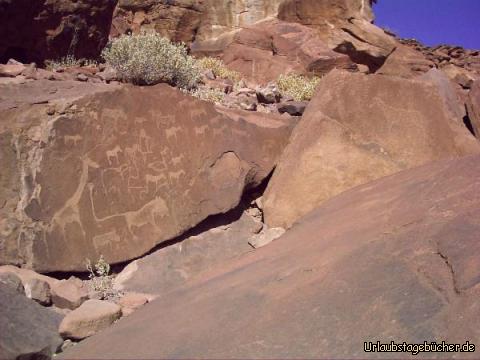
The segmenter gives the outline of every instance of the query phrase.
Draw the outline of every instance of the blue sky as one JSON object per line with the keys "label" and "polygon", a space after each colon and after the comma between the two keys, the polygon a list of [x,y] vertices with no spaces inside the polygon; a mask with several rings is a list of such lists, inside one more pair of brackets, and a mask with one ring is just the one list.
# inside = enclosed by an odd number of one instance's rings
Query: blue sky
{"label": "blue sky", "polygon": [[398,35],[405,38],[415,38],[425,44],[431,46],[443,44],[459,45],[471,49],[480,49],[480,0],[379,0],[374,7],[376,18],[375,23],[380,26],[390,28]]}

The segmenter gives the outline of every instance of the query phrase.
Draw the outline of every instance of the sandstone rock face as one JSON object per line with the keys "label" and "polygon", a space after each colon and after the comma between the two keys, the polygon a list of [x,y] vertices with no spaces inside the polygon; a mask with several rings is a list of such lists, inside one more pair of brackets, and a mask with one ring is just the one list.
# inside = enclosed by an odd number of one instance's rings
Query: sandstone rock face
{"label": "sandstone rock face", "polygon": [[66,315],[59,327],[59,333],[64,338],[80,340],[93,335],[99,331],[103,330],[114,323],[113,322],[121,317],[121,307],[114,303],[106,301],[96,300],[88,300],[77,309]]}
{"label": "sandstone rock face", "polygon": [[[206,358],[366,358],[375,354],[364,352],[364,341],[388,343],[393,339],[414,343],[444,340],[448,343],[480,343],[478,300],[480,293],[480,248],[478,240],[480,212],[480,156],[432,164],[393,175],[349,191],[325,203],[279,239],[268,246],[235,260],[222,264],[168,296],[161,297],[104,332],[68,350],[63,357],[79,359],[112,358],[191,358],[200,355]],[[477,353],[455,353],[460,358],[475,358]],[[421,356],[443,358],[445,354],[428,353]]]}
{"label": "sandstone rock face", "polygon": [[220,37],[226,33],[240,29],[265,19],[275,17],[277,14],[279,5],[285,0],[235,0],[231,1],[219,0],[204,0],[204,15],[197,39],[200,40],[214,39]]}
{"label": "sandstone rock face", "polygon": [[325,0],[321,1],[313,0],[286,0],[280,5],[278,17],[283,20],[291,22],[296,22],[312,26],[326,28],[333,25],[342,24],[350,19],[363,19],[370,22],[374,19],[370,0]]}
{"label": "sandstone rock face", "polygon": [[349,56],[355,63],[367,65],[371,72],[375,72],[396,47],[396,40],[381,29],[372,24],[373,16],[370,0],[327,0],[323,1],[311,0],[287,0],[280,6],[278,16],[280,20],[299,23],[319,30],[319,38],[328,44],[329,48]]}
{"label": "sandstone rock face", "polygon": [[117,0],[55,0],[51,1],[43,0],[0,0],[0,22],[2,26],[0,30],[0,63],[5,62],[10,58],[25,62],[41,62],[47,59],[56,59],[68,55],[73,55],[77,58],[96,58],[107,42],[111,23],[112,14]]}
{"label": "sandstone rock face", "polygon": [[0,283],[0,359],[50,359],[62,343],[62,340],[58,334],[57,330],[61,320],[61,316],[29,299],[22,294],[18,293],[13,289]]}
{"label": "sandstone rock face", "polygon": [[476,137],[480,139],[480,80],[474,83],[468,97],[467,105],[468,115],[473,129]]}
{"label": "sandstone rock face", "polygon": [[[102,254],[109,263],[124,261],[143,254],[161,242],[175,238],[211,215],[226,212],[237,205],[245,189],[258,185],[272,170],[289,137],[292,125],[288,121],[257,116],[254,120],[240,116],[234,119],[216,111],[213,104],[199,101],[165,85],[146,88],[130,87],[94,94],[69,103],[31,105],[15,101],[24,86],[38,86],[36,81],[19,87],[10,86],[1,94],[4,98],[0,134],[2,171],[0,181],[0,227],[3,235],[0,239],[0,263],[22,264],[40,272],[77,270],[85,272],[85,258],[95,262]],[[46,101],[63,97],[61,93],[43,95]],[[86,83],[84,89],[96,90]]]}
{"label": "sandstone rock face", "polygon": [[381,74],[393,76],[398,76],[408,78],[413,78],[427,72],[431,69],[435,67],[434,63],[426,58],[422,53],[404,45],[399,44],[392,54],[390,54],[385,62],[377,72],[377,74]]}
{"label": "sandstone rock face", "polygon": [[191,236],[179,243],[159,250],[143,258],[130,263],[116,278],[114,286],[115,290],[145,293],[156,295],[163,295],[182,286],[186,281],[197,276],[201,273],[214,265],[248,252],[253,249],[248,243],[250,238],[262,229],[262,224],[247,214],[243,214],[237,221],[227,225],[221,225],[198,235]]}
{"label": "sandstone rock face", "polygon": [[246,79],[260,83],[278,80],[279,75],[292,72],[300,74],[312,74],[323,75],[335,68],[356,70],[356,65],[345,55],[334,52],[320,39],[317,31],[302,25],[274,20],[260,23],[242,30],[236,34],[234,40],[224,51],[223,60],[228,67],[241,73]]}
{"label": "sandstone rock face", "polygon": [[219,38],[223,38],[239,29],[265,19],[275,17],[280,3],[284,0],[236,0],[232,1],[216,0],[181,0],[171,1],[131,0],[119,0],[112,24],[111,36],[116,36],[126,33],[137,33],[143,30],[153,29],[166,37],[175,41],[181,41],[189,43],[195,40],[200,43],[216,42]]}
{"label": "sandstone rock face", "polygon": [[183,41],[188,43],[193,41],[201,22],[202,16],[202,6],[198,0],[161,1],[141,0],[119,0],[112,23],[111,36],[115,37],[123,34],[132,33],[139,33],[143,30],[154,30],[163,36],[177,42]]}
{"label": "sandstone rock face", "polygon": [[439,159],[456,157],[480,151],[480,143],[475,139],[464,125],[462,119],[456,118],[447,106],[438,87],[429,81],[420,81],[376,75],[351,74],[337,71],[329,74],[321,82],[300,123],[296,128],[289,143],[269,184],[263,200],[266,223],[270,226],[288,228],[298,219],[328,199],[350,188],[393,173]]}

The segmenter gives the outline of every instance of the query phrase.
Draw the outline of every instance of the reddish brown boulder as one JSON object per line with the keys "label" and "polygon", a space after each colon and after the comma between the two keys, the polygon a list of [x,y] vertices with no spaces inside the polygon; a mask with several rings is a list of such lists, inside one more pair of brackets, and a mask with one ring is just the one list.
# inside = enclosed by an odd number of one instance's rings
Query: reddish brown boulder
{"label": "reddish brown boulder", "polygon": [[[218,112],[212,104],[200,101],[166,85],[145,88],[129,86],[122,88],[75,82],[64,94],[56,90],[52,95],[38,80],[24,85],[6,87],[2,90],[0,140],[0,154],[2,166],[0,186],[0,248],[0,263],[19,264],[41,272],[58,271],[85,271],[85,258],[95,262],[102,254],[108,263],[116,263],[140,256],[158,244],[177,237],[209,216],[225,212],[237,206],[245,189],[259,185],[271,172],[290,135],[292,123],[281,118],[258,114],[253,118],[241,114],[234,119]],[[81,99],[64,101],[66,94],[76,94]],[[32,106],[22,100],[44,103]],[[94,94],[86,96],[81,92],[87,90]],[[40,98],[32,97],[40,92]]]}
{"label": "reddish brown boulder", "polygon": [[[364,342],[404,342],[416,344],[430,341],[464,344],[467,340],[472,344],[480,344],[480,316],[478,300],[480,293],[480,245],[478,241],[480,210],[480,156],[432,164],[384,178],[344,193],[322,205],[283,236],[268,246],[235,260],[223,263],[174,292],[159,298],[107,330],[68,350],[63,357],[67,359],[128,358],[232,358],[294,359],[371,358],[376,354],[364,352]],[[477,353],[424,353],[418,356],[438,358],[450,357],[475,358]],[[408,353],[396,353],[393,358],[416,358]]]}
{"label": "reddish brown boulder", "polygon": [[40,63],[47,59],[56,59],[70,54],[78,58],[96,58],[108,41],[108,34],[110,29],[112,14],[117,0],[17,0],[13,1],[1,0],[0,7],[0,63],[5,62],[11,57],[22,62],[27,63],[34,61]]}
{"label": "reddish brown boulder", "polygon": [[276,20],[263,22],[244,29],[235,35],[234,41],[224,50],[223,59],[228,67],[241,73],[249,80],[260,83],[278,80],[279,75],[293,72],[300,74],[312,74],[323,75],[335,68],[356,70],[356,65],[346,56],[330,50],[326,44],[318,38],[317,31],[300,24],[288,23]]}
{"label": "reddish brown boulder", "polygon": [[470,89],[469,96],[467,102],[468,117],[476,137],[480,139],[480,80],[474,83],[471,90]]}
{"label": "reddish brown boulder", "polygon": [[399,44],[392,54],[389,55],[385,62],[376,73],[381,74],[409,78],[413,78],[427,72],[431,69],[435,67],[434,63],[426,58],[422,53],[404,45]]}
{"label": "reddish brown boulder", "polygon": [[288,228],[298,219],[330,198],[350,188],[393,173],[439,159],[455,157],[480,152],[480,144],[465,127],[461,118],[455,118],[438,87],[431,81],[414,80],[378,75],[366,75],[335,71],[324,77],[317,88],[317,92],[307,108],[289,143],[269,184],[263,200],[266,223],[270,226]]}
{"label": "reddish brown boulder", "polygon": [[328,44],[329,48],[349,56],[354,63],[367,65],[371,72],[375,72],[396,47],[395,39],[371,23],[373,19],[373,13],[371,7],[371,1],[365,0],[287,0],[279,8],[278,18],[285,21],[299,23],[319,30],[319,38]]}

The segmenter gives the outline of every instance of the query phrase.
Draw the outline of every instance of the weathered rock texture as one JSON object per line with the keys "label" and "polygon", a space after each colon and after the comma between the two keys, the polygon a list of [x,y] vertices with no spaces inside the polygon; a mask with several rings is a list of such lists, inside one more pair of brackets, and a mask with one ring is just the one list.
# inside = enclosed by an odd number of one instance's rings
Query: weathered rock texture
{"label": "weathered rock texture", "polygon": [[[226,212],[237,205],[245,189],[258,185],[272,170],[289,137],[291,125],[280,118],[264,116],[254,119],[240,117],[233,119],[217,112],[212,104],[197,100],[165,85],[147,88],[131,87],[100,93],[77,100],[59,112],[48,104],[32,106],[25,105],[3,111],[0,135],[2,166],[0,194],[1,214],[0,262],[24,265],[42,272],[53,271],[85,270],[85,258],[94,262],[103,254],[109,263],[121,262],[141,255],[163,241],[170,240],[196,225],[210,215]],[[9,85],[12,94],[23,90]],[[6,102],[12,104],[5,91]]]}
{"label": "weathered rock texture", "polygon": [[116,36],[129,32],[137,33],[143,30],[153,29],[163,35],[175,41],[191,42],[195,40],[201,42],[215,41],[241,28],[277,15],[278,7],[283,0],[231,0],[227,1],[221,0],[186,0],[164,1],[138,0],[119,0],[112,25],[111,35]]}
{"label": "weathered rock texture", "polygon": [[123,34],[134,33],[139,33],[144,30],[154,30],[163,36],[175,41],[192,42],[198,30],[202,17],[202,4],[197,0],[156,1],[146,0],[119,0],[112,23],[111,36],[115,37]]}
{"label": "weathered rock texture", "polygon": [[276,20],[262,22],[242,30],[235,35],[233,42],[223,51],[223,60],[228,67],[241,73],[248,80],[259,83],[264,83],[277,80],[279,75],[288,73],[324,75],[335,68],[356,70],[357,66],[345,55],[333,51],[320,39],[317,31],[301,24],[289,23]]}
{"label": "weathered rock texture", "polygon": [[12,288],[0,283],[0,359],[49,359],[57,350],[63,341],[58,334],[57,330],[62,317],[50,310],[45,308],[23,295],[18,293]]}
{"label": "weathered rock texture", "polygon": [[111,24],[112,14],[117,0],[14,0],[0,0],[0,57],[0,63],[12,58],[24,62],[41,62],[47,59],[56,59],[71,54],[77,58],[96,58],[107,42]]}
{"label": "weathered rock texture", "polygon": [[[324,204],[275,242],[240,259],[222,264],[178,290],[154,301],[106,331],[68,350],[63,357],[77,359],[114,358],[191,358],[200,355],[205,358],[262,358],[267,359],[290,358],[363,358],[375,355],[364,351],[364,341],[388,343],[393,339],[398,342],[416,343],[444,340],[448,343],[480,343],[479,310],[480,249],[478,238],[480,227],[480,156],[431,164],[379,180],[347,192]],[[458,358],[477,358],[478,353],[454,353]],[[427,353],[424,357],[443,358],[454,354]],[[403,352],[402,357],[416,357]]]}
{"label": "weathered rock texture", "polygon": [[288,228],[298,219],[328,199],[350,188],[393,173],[439,159],[456,157],[480,151],[480,144],[465,127],[461,118],[457,118],[447,106],[440,89],[431,81],[421,81],[378,75],[363,75],[337,71],[329,74],[321,82],[301,121],[295,130],[290,141],[268,186],[264,199],[265,222],[270,226]]}
{"label": "weathered rock texture", "polygon": [[370,0],[327,0],[323,1],[313,0],[287,0],[279,7],[278,18],[285,21],[299,23],[319,30],[319,38],[327,43],[330,48],[338,52],[346,54],[356,63],[367,65],[372,72],[377,70],[396,47],[395,39],[371,23],[374,19]]}

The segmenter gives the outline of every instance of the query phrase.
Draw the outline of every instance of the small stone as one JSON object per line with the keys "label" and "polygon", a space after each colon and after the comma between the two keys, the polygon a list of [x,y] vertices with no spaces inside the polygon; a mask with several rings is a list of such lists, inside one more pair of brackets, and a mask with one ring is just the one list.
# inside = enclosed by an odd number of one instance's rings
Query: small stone
{"label": "small stone", "polygon": [[65,280],[61,281],[54,285],[51,289],[52,301],[57,307],[61,308],[65,308],[73,310],[77,308],[84,302],[88,299],[88,292],[83,286],[83,284],[80,279],[74,278],[70,278],[69,280]]}
{"label": "small stone", "polygon": [[116,70],[112,67],[108,65],[106,66],[105,66],[104,70],[97,74],[98,77],[104,81],[108,83],[112,82],[113,81],[118,80],[118,74]]}
{"label": "small stone", "polygon": [[88,81],[89,77],[88,79],[88,76],[82,73],[81,73],[77,75],[77,80],[80,81],[84,82]]}
{"label": "small stone", "polygon": [[272,104],[277,103],[281,100],[281,95],[276,85],[274,84],[270,84],[265,87],[257,89],[256,93],[258,101],[261,103],[266,104]]}
{"label": "small stone", "polygon": [[42,305],[47,306],[51,304],[51,293],[49,284],[45,281],[38,279],[29,279],[25,284],[25,293],[27,297],[36,301]]}
{"label": "small stone", "polygon": [[25,65],[21,64],[19,65],[15,64],[11,64],[3,65],[0,64],[0,77],[15,77],[22,74],[22,72],[26,69]]}
{"label": "small stone", "polygon": [[76,343],[69,339],[66,339],[63,343],[61,347],[61,352],[63,352],[67,350],[67,349],[72,347],[76,345]]}
{"label": "small stone", "polygon": [[148,299],[146,295],[138,293],[127,293],[119,300],[118,304],[121,306],[122,310],[122,314],[123,316],[127,316],[129,315],[139,308],[148,303]]}
{"label": "small stone", "polygon": [[292,101],[288,102],[284,102],[280,103],[277,107],[278,111],[282,114],[287,113],[292,116],[302,116],[308,104],[308,102],[302,101]]}
{"label": "small stone", "polygon": [[7,272],[3,273],[0,273],[0,283],[2,283],[14,289],[19,293],[24,295],[25,293],[24,287],[21,280],[18,276],[11,272]]}
{"label": "small stone", "polygon": [[249,241],[249,243],[252,247],[256,249],[265,246],[269,244],[280,237],[285,233],[285,229],[281,228],[267,228],[269,229],[264,229],[261,233],[253,237],[251,241]]}
{"label": "small stone", "polygon": [[203,74],[204,77],[209,80],[215,80],[216,78],[215,74],[214,73],[211,69],[207,69],[209,70],[206,70]]}
{"label": "small stone", "polygon": [[85,302],[78,308],[65,316],[60,325],[59,330],[60,335],[65,339],[81,340],[90,336],[108,327],[121,317],[121,307],[118,305],[111,302],[91,299]]}

